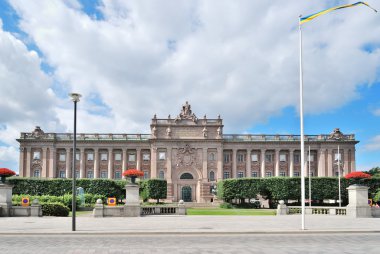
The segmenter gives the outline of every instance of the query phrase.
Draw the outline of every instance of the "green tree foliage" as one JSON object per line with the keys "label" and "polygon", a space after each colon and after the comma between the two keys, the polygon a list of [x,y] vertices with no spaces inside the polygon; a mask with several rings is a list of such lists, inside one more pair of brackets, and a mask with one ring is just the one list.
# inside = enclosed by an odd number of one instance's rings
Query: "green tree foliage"
{"label": "green tree foliage", "polygon": [[167,195],[167,182],[166,180],[156,179],[149,179],[144,181],[140,184],[141,189],[140,194],[140,196],[144,199],[142,200],[152,199],[156,199],[158,204],[159,203],[159,199],[166,199]]}
{"label": "green tree foliage", "polygon": [[380,177],[380,167],[375,167],[371,169],[367,172],[365,172],[369,174],[373,177]]}

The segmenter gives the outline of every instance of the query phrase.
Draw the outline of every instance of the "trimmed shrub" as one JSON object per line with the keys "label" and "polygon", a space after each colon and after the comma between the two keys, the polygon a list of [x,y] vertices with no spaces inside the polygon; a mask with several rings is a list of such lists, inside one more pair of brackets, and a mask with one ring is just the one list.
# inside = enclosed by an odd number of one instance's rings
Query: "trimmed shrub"
{"label": "trimmed shrub", "polygon": [[42,207],[42,212],[43,216],[52,216],[67,217],[69,214],[69,208],[66,206],[60,203],[46,203],[41,205]]}
{"label": "trimmed shrub", "polygon": [[228,203],[222,203],[218,206],[221,208],[226,209],[232,209],[233,208],[232,204]]}
{"label": "trimmed shrub", "polygon": [[166,180],[156,179],[149,179],[144,181],[140,182],[140,195],[144,201],[148,200],[149,199],[156,199],[158,204],[159,203],[159,199],[166,199],[167,195],[167,182]]}

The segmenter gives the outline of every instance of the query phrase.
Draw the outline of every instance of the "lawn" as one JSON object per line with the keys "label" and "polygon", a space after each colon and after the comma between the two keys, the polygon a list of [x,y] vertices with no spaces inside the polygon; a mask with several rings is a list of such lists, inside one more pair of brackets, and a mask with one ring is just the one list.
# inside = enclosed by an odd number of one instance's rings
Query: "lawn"
{"label": "lawn", "polygon": [[228,215],[259,216],[277,215],[275,209],[235,209],[215,208],[188,208],[187,211],[187,215]]}

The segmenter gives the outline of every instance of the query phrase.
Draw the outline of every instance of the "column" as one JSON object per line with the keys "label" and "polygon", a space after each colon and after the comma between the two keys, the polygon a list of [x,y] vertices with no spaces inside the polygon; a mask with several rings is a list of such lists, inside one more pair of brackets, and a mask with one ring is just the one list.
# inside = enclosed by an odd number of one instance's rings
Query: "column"
{"label": "column", "polygon": [[31,147],[27,147],[26,150],[27,148],[27,152],[26,167],[26,175],[24,176],[28,177],[31,177]]}
{"label": "column", "polygon": [[343,172],[342,177],[346,175],[347,173],[348,175],[348,171],[349,161],[348,159],[349,155],[349,151],[346,147],[343,152],[343,158],[344,162],[343,167]]}
{"label": "column", "polygon": [[356,170],[355,151],[356,149],[354,148],[352,149],[351,150],[351,172],[355,172]]}
{"label": "column", "polygon": [[289,151],[289,176],[292,177],[294,176],[294,150],[292,149],[290,150]]}
{"label": "column", "polygon": [[122,171],[125,171],[127,168],[127,149],[123,148],[122,151]]}
{"label": "column", "polygon": [[141,148],[137,148],[136,151],[136,168],[137,170],[141,170]]}
{"label": "column", "polygon": [[167,149],[167,158],[166,162],[167,170],[166,168],[167,174],[166,178],[167,182],[168,183],[172,183],[172,162],[171,164],[172,160],[171,161],[172,153],[172,149],[173,148],[169,147]]}
{"label": "column", "polygon": [[25,167],[24,163],[25,159],[25,155],[24,151],[25,149],[24,147],[20,147],[19,150],[19,175],[20,177],[24,177],[25,175]]}
{"label": "column", "polygon": [[66,163],[65,161],[66,165],[66,178],[71,178],[71,163],[72,165],[70,158],[70,148],[66,148]]}
{"label": "column", "polygon": [[42,160],[41,177],[42,177],[46,178],[48,173],[47,160],[47,149],[48,148],[44,147],[42,149]]}
{"label": "column", "polygon": [[247,149],[246,164],[246,177],[251,177],[251,149]]}
{"label": "column", "polygon": [[157,178],[157,148],[155,147],[152,148],[151,165],[151,178]]}
{"label": "column", "polygon": [[320,149],[319,153],[318,168],[318,177],[325,177],[325,149]]}
{"label": "column", "polygon": [[56,152],[54,147],[50,147],[49,150],[50,154],[49,155],[49,177],[52,178],[56,178]]}
{"label": "column", "polygon": [[275,176],[278,177],[279,175],[279,154],[280,150],[279,149],[275,149]]}
{"label": "column", "polygon": [[94,177],[95,179],[99,178],[99,164],[100,166],[99,159],[99,150],[98,148],[94,148]]}
{"label": "column", "polygon": [[114,149],[110,148],[108,150],[108,179],[113,179],[113,150]]}
{"label": "column", "polygon": [[220,148],[217,148],[217,179],[218,181],[223,179],[223,150],[220,146]]}
{"label": "column", "polygon": [[265,149],[261,149],[261,177],[264,178],[265,176]]}
{"label": "column", "polygon": [[86,177],[85,172],[85,150],[86,149],[82,148],[80,150],[80,178],[84,178]]}
{"label": "column", "polygon": [[304,168],[304,176],[307,177],[308,177],[308,161],[309,163],[308,158],[309,160],[308,153],[308,146],[307,149],[305,147],[305,152],[304,159],[305,157],[304,165],[303,170]]}
{"label": "column", "polygon": [[332,165],[333,158],[332,153],[332,149],[327,149],[327,160],[328,168],[328,172],[327,176],[331,177],[332,175],[333,177],[333,163]]}
{"label": "column", "polygon": [[232,160],[232,178],[237,178],[237,166],[236,162],[237,158],[237,150],[235,149],[233,149]]}
{"label": "column", "polygon": [[202,151],[202,176],[203,180],[207,182],[208,178],[207,165],[207,148],[203,148]]}

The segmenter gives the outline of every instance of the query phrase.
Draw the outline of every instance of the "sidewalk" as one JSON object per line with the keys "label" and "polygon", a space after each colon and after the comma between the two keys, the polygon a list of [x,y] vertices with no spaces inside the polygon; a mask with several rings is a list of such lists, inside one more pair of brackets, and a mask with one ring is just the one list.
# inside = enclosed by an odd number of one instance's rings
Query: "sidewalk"
{"label": "sidewalk", "polygon": [[192,234],[213,233],[217,234],[230,233],[245,233],[250,234],[261,233],[300,233],[339,232],[380,232],[380,218],[352,218],[344,216],[308,215],[305,216],[305,226],[306,230],[301,230],[301,215],[290,215],[286,216],[157,216],[135,217],[109,217],[105,218],[79,217],[76,218],[76,231],[72,233],[72,217],[0,217],[0,235],[19,234],[102,234],[176,234]]}

